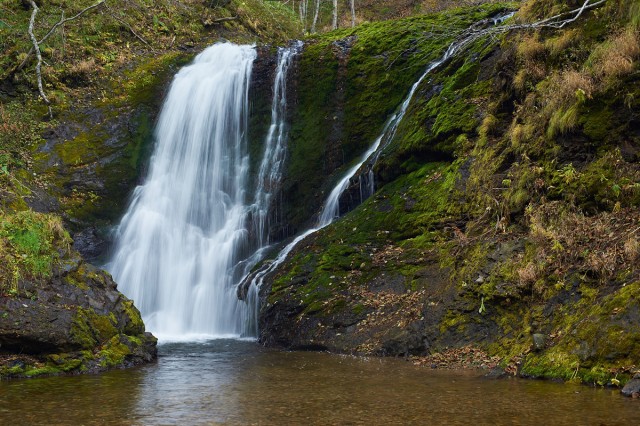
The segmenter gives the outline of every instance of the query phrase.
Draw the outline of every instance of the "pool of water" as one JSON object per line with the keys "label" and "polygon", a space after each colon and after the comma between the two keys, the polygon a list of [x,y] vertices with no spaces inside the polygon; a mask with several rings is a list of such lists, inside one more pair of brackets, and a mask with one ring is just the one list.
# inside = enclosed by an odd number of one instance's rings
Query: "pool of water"
{"label": "pool of water", "polygon": [[283,352],[265,349],[254,343],[231,340],[217,340],[201,343],[166,344],[161,346],[158,363],[135,369],[113,371],[104,374],[8,381],[0,382],[0,425],[93,425],[308,424],[541,425],[612,425],[635,424],[640,412],[640,402],[621,397],[618,391],[547,382],[510,379],[490,380],[482,377],[482,373],[433,370],[396,359],[362,358],[306,352]]}

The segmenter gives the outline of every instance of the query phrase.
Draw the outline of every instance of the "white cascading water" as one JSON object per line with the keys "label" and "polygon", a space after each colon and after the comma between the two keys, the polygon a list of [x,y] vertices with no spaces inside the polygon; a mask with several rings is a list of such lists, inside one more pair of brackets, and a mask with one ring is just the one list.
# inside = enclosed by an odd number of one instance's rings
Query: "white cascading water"
{"label": "white cascading water", "polygon": [[135,189],[130,206],[118,228],[114,255],[108,267],[123,293],[135,301],[149,329],[162,340],[186,340],[205,337],[238,336],[242,333],[242,311],[247,306],[237,299],[233,278],[233,267],[248,248],[247,211],[245,200],[249,163],[245,137],[247,125],[249,83],[256,52],[253,47],[224,43],[211,46],[197,56],[192,64],[180,70],[175,77],[162,109],[155,133],[156,143],[149,174],[144,184]]}
{"label": "white cascading water", "polygon": [[238,300],[237,283],[262,257],[268,240],[268,217],[281,178],[286,149],[286,77],[293,58],[303,45],[297,41],[291,47],[279,49],[269,131],[264,143],[264,153],[257,175],[255,195],[252,204],[246,204],[249,166],[245,135],[247,130],[248,92],[252,66],[257,54],[252,46],[239,46],[227,43],[211,46],[195,58],[194,63],[182,69],[175,77],[162,110],[156,132],[157,143],[146,183],[135,190],[131,204],[118,229],[115,255],[108,266],[123,293],[134,300],[141,311],[148,329],[164,341],[187,340],[221,337],[251,337],[257,334],[254,305]]}
{"label": "white cascading water", "polygon": [[[302,41],[296,41],[289,47],[279,47],[278,52],[278,59],[274,83],[271,113],[271,122],[264,145],[264,152],[257,179],[257,186],[253,204],[249,207],[253,220],[253,229],[257,239],[256,252],[244,262],[242,273],[243,277],[247,276],[252,268],[264,257],[269,240],[269,217],[274,205],[273,195],[278,191],[281,181],[288,139],[286,116],[287,104],[287,89],[286,84],[288,72],[294,58],[300,51],[303,45]],[[257,307],[259,297],[255,287],[251,286],[247,291],[245,299],[246,305],[242,321],[243,325],[242,336],[257,336],[257,330],[258,312]]]}
{"label": "white cascading water", "polygon": [[[350,184],[351,180],[366,162],[368,162],[367,171],[360,174],[360,203],[375,193],[375,184],[373,172],[373,167],[386,146],[393,140],[398,128],[406,113],[410,103],[418,88],[427,76],[436,68],[448,60],[473,39],[473,32],[471,34],[450,44],[442,57],[430,63],[425,71],[413,85],[407,96],[397,110],[387,121],[381,134],[361,157],[359,162],[350,169],[334,188],[325,202],[319,221],[319,226],[323,227],[330,223],[336,218],[340,216],[340,210],[339,199]],[[501,24],[515,13],[511,12],[490,19],[492,26]]]}
{"label": "white cascading water", "polygon": [[273,88],[273,93],[271,113],[271,122],[265,142],[263,158],[258,172],[257,185],[253,204],[251,208],[254,215],[254,232],[259,239],[257,247],[263,247],[268,244],[269,226],[269,213],[274,201],[273,196],[277,191],[281,181],[287,145],[287,124],[286,120],[287,98],[287,89],[286,84],[288,71],[294,57],[301,49],[304,44],[300,41],[296,41],[291,47],[279,47],[276,73]]}

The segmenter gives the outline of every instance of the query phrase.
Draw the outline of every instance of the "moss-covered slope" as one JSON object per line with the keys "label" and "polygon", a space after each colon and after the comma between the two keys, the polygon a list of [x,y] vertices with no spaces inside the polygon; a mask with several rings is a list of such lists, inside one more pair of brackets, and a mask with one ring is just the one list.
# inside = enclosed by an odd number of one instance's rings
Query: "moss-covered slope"
{"label": "moss-covered slope", "polygon": [[[379,189],[374,196],[345,217],[304,241],[272,278],[272,290],[262,311],[262,342],[293,347],[327,348],[338,352],[423,355],[472,344],[500,357],[506,370],[526,376],[574,379],[603,384],[624,381],[640,361],[638,246],[640,189],[639,151],[640,9],[636,2],[623,0],[604,3],[560,29],[514,30],[500,39],[480,40],[465,53],[448,62],[420,87],[407,115],[375,169]],[[512,22],[532,22],[579,7],[583,2],[527,1]],[[339,96],[320,92],[315,98]],[[397,22],[388,22],[388,29],[400,27]],[[382,49],[370,61],[385,55]]]}
{"label": "moss-covered slope", "polygon": [[[123,212],[128,195],[140,177],[149,157],[153,126],[166,86],[177,69],[206,46],[223,38],[246,44],[257,41],[282,43],[301,32],[292,9],[278,2],[265,2],[261,0],[176,2],[163,0],[119,2],[118,7],[107,1],[64,25],[64,31],[59,29],[40,46],[44,60],[42,74],[45,92],[51,102],[53,120],[46,118],[47,106],[37,95],[34,55],[29,56],[30,44],[26,34],[32,10],[26,1],[2,5],[4,25],[0,25],[0,111],[3,121],[0,131],[0,185],[3,210],[8,211],[30,208],[61,214],[74,235],[77,249],[91,259],[105,252],[105,231]],[[67,18],[98,2],[84,0],[72,3],[52,1],[38,2],[40,10],[36,17],[34,31],[40,40],[59,19],[61,9]]]}
{"label": "moss-covered slope", "polygon": [[288,167],[283,186],[284,199],[283,219],[293,233],[300,231],[318,209],[339,176],[362,153],[373,143],[383,128],[386,120],[400,104],[429,62],[440,57],[454,37],[473,23],[506,9],[506,5],[489,5],[478,8],[456,9],[438,15],[426,15],[390,22],[376,22],[305,39],[305,46],[296,71],[292,76],[293,98],[290,117],[291,123]]}

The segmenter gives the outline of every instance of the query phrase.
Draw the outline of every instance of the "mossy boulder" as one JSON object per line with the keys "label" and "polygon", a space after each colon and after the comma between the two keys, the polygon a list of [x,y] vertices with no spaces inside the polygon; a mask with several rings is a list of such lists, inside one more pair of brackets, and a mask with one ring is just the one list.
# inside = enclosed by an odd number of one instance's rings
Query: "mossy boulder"
{"label": "mossy boulder", "polygon": [[77,252],[71,251],[69,237],[62,227],[60,219],[50,215],[25,212],[13,217],[2,217],[0,229],[0,256],[3,261],[3,273],[0,288],[0,376],[31,377],[35,375],[93,371],[114,367],[124,367],[154,360],[156,356],[156,338],[146,332],[139,312],[129,300],[117,290],[116,284],[108,273],[85,262]]}

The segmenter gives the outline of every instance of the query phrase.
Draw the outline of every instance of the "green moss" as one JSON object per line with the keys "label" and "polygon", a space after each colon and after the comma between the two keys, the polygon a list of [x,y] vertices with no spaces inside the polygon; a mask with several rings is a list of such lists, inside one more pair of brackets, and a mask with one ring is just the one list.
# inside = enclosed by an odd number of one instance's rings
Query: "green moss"
{"label": "green moss", "polygon": [[114,336],[118,334],[115,317],[113,313],[106,315],[101,315],[90,309],[86,309],[78,307],[71,326],[71,335],[75,343],[84,349],[91,349],[106,342]]}
{"label": "green moss", "polygon": [[548,353],[543,356],[532,354],[527,356],[520,370],[519,374],[526,377],[569,380],[579,379],[578,375],[580,368],[580,363],[577,357],[568,355],[562,352]]}
{"label": "green moss", "polygon": [[54,367],[46,366],[47,367],[34,368],[28,369],[23,373],[25,377],[31,378],[39,376],[52,375],[60,374],[61,370]]}
{"label": "green moss", "polygon": [[100,365],[103,367],[113,367],[121,365],[127,356],[131,354],[130,342],[128,340],[127,336],[115,335],[102,347],[97,356],[100,361]]}
{"label": "green moss", "polygon": [[51,276],[53,269],[70,249],[70,237],[63,227],[60,218],[54,215],[48,215],[28,210],[11,215],[0,214],[0,289],[16,291],[18,280],[27,278],[39,279]]}
{"label": "green moss", "polygon": [[63,372],[71,372],[79,369],[83,364],[84,358],[75,354],[53,354],[48,357],[50,363],[56,368]]}
{"label": "green moss", "polygon": [[[292,121],[289,164],[283,192],[287,194],[285,220],[295,228],[316,212],[324,196],[341,172],[376,139],[388,118],[399,105],[428,64],[442,53],[458,30],[465,28],[471,23],[505,8],[494,4],[389,22],[368,23],[352,29],[336,31],[309,39],[301,58],[296,80],[297,106]],[[457,139],[451,135],[455,128],[473,129],[478,125],[473,115],[475,108],[465,101],[470,97],[466,84],[477,78],[478,64],[470,61],[453,81],[449,82],[446,92],[434,102],[430,110],[443,109],[433,132],[444,139],[440,151],[451,153]],[[408,140],[405,151],[430,144],[424,141],[425,131],[418,126],[419,130],[411,129],[399,130],[399,139]],[[415,122],[423,125],[424,119],[416,118]],[[391,162],[387,169],[394,169],[397,165]],[[444,100],[455,91],[454,99]],[[477,90],[489,84],[478,83]],[[404,136],[412,133],[411,140]]]}
{"label": "green moss", "polygon": [[145,327],[143,322],[139,311],[134,305],[133,301],[127,300],[122,303],[128,318],[129,318],[129,322],[125,326],[123,330],[124,333],[130,336],[135,336],[144,333]]}

